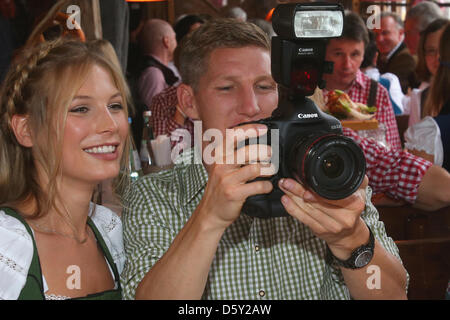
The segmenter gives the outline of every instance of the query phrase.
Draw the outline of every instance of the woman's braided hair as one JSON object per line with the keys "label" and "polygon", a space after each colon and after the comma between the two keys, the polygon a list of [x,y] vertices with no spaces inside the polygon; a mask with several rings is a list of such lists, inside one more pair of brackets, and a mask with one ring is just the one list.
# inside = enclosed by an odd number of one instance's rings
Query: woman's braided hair
{"label": "woman's braided hair", "polygon": [[[0,204],[11,204],[13,207],[15,203],[28,199],[31,196],[37,199],[42,198],[43,194],[39,188],[31,148],[25,148],[19,144],[12,129],[11,123],[14,115],[17,114],[24,115],[29,113],[28,95],[26,91],[29,81],[39,62],[47,56],[51,50],[60,44],[60,41],[43,43],[37,50],[25,52],[24,55],[16,65],[11,67],[3,83],[0,96],[0,146]],[[37,204],[41,208],[42,204]]]}
{"label": "woman's braided hair", "polygon": [[[57,177],[61,172],[61,165],[62,139],[67,111],[72,100],[81,86],[88,72],[94,64],[101,66],[110,72],[117,88],[124,95],[125,111],[127,105],[128,93],[127,86],[119,67],[110,61],[108,57],[99,50],[92,50],[88,43],[60,38],[25,50],[15,65],[11,67],[3,82],[0,92],[0,206],[8,206],[13,207],[27,200],[34,200],[36,207],[33,217],[39,217],[55,205],[55,199],[59,197],[56,184]],[[27,123],[33,143],[33,148],[25,147],[18,142],[12,127],[12,120],[15,115],[27,117]],[[37,169],[37,163],[49,182],[43,187],[39,180]],[[128,162],[123,160],[122,165]]]}

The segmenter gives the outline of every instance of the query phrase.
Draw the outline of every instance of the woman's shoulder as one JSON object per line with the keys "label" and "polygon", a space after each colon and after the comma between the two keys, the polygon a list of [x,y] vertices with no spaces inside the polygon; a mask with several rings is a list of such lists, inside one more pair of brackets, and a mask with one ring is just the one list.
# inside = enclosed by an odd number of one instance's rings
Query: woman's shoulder
{"label": "woman's shoulder", "polygon": [[24,247],[31,248],[31,252],[33,249],[33,240],[32,236],[28,231],[24,223],[14,216],[10,214],[7,210],[2,208],[0,211],[0,253],[6,250],[10,251],[18,246],[21,250]]}
{"label": "woman's shoulder", "polygon": [[104,232],[109,233],[113,232],[122,227],[121,219],[115,212],[108,208],[104,206],[96,204],[95,207],[93,205],[91,209],[95,210],[91,216],[91,218],[98,228],[101,228]]}
{"label": "woman's shoulder", "polygon": [[33,241],[32,237],[27,230],[24,224],[18,219],[8,214],[5,209],[0,209],[0,299],[17,299],[25,283],[31,263],[33,255]]}
{"label": "woman's shoulder", "polygon": [[121,272],[125,259],[125,254],[123,244],[122,225],[121,218],[114,212],[110,209],[106,207],[99,205],[95,205],[95,210],[91,216],[92,220],[99,231],[115,262],[119,270],[119,274]]}

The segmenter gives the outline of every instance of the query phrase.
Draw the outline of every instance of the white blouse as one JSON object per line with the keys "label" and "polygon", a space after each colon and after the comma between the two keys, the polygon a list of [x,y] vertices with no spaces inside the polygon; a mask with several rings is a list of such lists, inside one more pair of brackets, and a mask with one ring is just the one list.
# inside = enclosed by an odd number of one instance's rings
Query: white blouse
{"label": "white blouse", "polygon": [[414,149],[419,151],[423,151],[431,155],[434,155],[434,164],[442,166],[444,157],[443,145],[442,143],[440,129],[438,125],[432,117],[426,115],[423,119],[407,129],[404,134],[405,140],[405,147],[410,150]]}
{"label": "white blouse", "polygon": [[[9,300],[14,300],[18,298],[25,284],[33,254],[33,243],[30,235],[23,224],[17,219],[6,214],[4,211],[0,210],[0,299]],[[122,272],[125,261],[125,254],[123,245],[122,224],[120,217],[115,213],[104,206],[96,205],[95,212],[91,214],[91,218],[103,238],[105,243],[108,248],[120,274]],[[43,281],[45,285],[45,279]]]}

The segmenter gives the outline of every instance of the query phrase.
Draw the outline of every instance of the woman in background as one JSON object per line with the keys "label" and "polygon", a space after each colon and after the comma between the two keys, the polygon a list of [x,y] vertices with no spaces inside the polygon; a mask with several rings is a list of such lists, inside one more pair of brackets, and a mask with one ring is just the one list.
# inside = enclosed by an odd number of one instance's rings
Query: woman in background
{"label": "woman in background", "polygon": [[425,158],[441,166],[450,171],[450,73],[450,25],[448,22],[442,32],[437,53],[438,65],[429,89],[429,93],[425,102],[422,114],[424,118],[406,131],[405,136],[406,142],[405,146],[409,151]]}
{"label": "woman in background", "polygon": [[424,117],[423,108],[429,90],[429,86],[436,72],[439,65],[439,40],[448,20],[439,18],[429,24],[425,30],[421,33],[419,43],[417,54],[418,54],[418,61],[416,71],[418,76],[422,82],[418,89],[413,89],[409,97],[405,97],[404,102],[405,106],[405,110],[409,110],[409,120],[408,125],[409,127],[420,121]]}
{"label": "woman in background", "polygon": [[8,258],[0,260],[0,299],[121,299],[119,276],[124,263],[121,219],[110,210],[91,202],[95,188],[101,181],[122,175],[117,180],[115,190],[121,191],[127,182],[128,154],[128,89],[120,69],[97,47],[77,41],[55,40],[28,50],[8,74],[1,90],[0,111],[0,256]]}

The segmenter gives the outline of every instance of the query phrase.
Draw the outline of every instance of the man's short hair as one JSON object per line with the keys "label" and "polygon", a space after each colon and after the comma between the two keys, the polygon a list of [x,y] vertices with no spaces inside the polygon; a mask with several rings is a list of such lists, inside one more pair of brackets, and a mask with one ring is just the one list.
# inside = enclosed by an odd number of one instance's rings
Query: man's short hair
{"label": "man's short hair", "polygon": [[403,29],[404,27],[403,21],[402,20],[400,16],[394,12],[381,12],[379,16],[381,20],[381,18],[391,17],[394,21],[395,22],[396,22],[398,30],[399,29]]}
{"label": "man's short hair", "polygon": [[235,19],[225,18],[216,18],[206,23],[185,37],[180,46],[179,70],[184,83],[185,83],[196,89],[199,80],[203,74],[207,72],[209,58],[213,50],[221,48],[240,48],[252,46],[262,48],[270,52],[270,41],[267,35],[258,27],[252,23],[239,21]]}
{"label": "man's short hair", "polygon": [[138,36],[138,40],[141,47],[145,54],[153,53],[160,48],[163,37],[169,35],[170,32],[174,32],[172,27],[167,21],[160,19],[150,19],[145,22]]}
{"label": "man's short hair", "polygon": [[351,40],[358,42],[363,42],[365,47],[369,44],[369,39],[368,30],[362,18],[354,12],[346,11],[344,18],[344,25],[342,33],[341,38]]}
{"label": "man's short hair", "polygon": [[433,21],[438,18],[443,18],[443,14],[438,4],[428,1],[426,2],[421,2],[414,6],[407,12],[405,20],[411,19],[415,19],[417,23],[417,27],[420,33]]}

